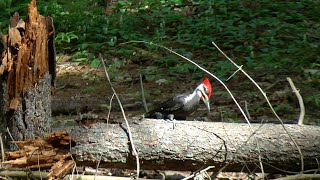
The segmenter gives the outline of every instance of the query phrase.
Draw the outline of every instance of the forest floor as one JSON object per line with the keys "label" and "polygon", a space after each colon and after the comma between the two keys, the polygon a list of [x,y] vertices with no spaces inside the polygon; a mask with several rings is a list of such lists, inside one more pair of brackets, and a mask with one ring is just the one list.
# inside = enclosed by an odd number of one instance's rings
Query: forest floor
{"label": "forest floor", "polygon": [[[53,113],[55,117],[55,124],[58,125],[69,123],[73,123],[75,118],[87,113],[106,119],[109,112],[108,108],[112,94],[110,87],[106,79],[103,67],[94,68],[87,64],[79,62],[72,62],[72,57],[68,56],[63,56],[58,60],[57,71],[56,88],[53,99]],[[289,70],[280,70],[282,71],[270,72],[263,71],[253,72],[248,72],[252,77],[266,92],[273,106],[281,118],[287,123],[296,123],[300,112],[299,104],[295,94],[292,91],[285,77],[291,77],[295,83],[296,87],[301,90],[302,97],[311,95],[316,90],[314,87],[305,85],[310,79],[309,75],[296,73]],[[115,70],[110,71],[111,80],[116,91],[120,97],[125,110],[126,114],[129,119],[139,119],[145,112],[142,101],[139,77],[139,69],[143,68],[147,70],[150,64],[129,62]],[[144,91],[146,98],[148,108],[150,109],[157,104],[176,94],[187,92],[191,92],[202,80],[190,80],[188,75],[177,75],[172,81],[172,75],[169,74],[165,68],[161,68],[156,78],[149,81],[147,75],[143,76]],[[260,92],[244,75],[238,73],[229,80],[225,82],[244,110],[246,105],[252,122],[267,122],[278,123]],[[222,85],[210,77],[213,87],[213,93],[211,99],[211,113],[207,112],[203,103],[194,115],[193,113],[188,120],[220,121],[227,122],[246,122],[235,104]],[[305,103],[306,109],[305,123],[313,125],[320,124],[320,114],[319,110],[316,106]],[[122,116],[115,98],[111,106],[110,121],[121,121]],[[62,101],[63,105],[58,104],[54,101]],[[207,76],[203,73],[203,77]]]}

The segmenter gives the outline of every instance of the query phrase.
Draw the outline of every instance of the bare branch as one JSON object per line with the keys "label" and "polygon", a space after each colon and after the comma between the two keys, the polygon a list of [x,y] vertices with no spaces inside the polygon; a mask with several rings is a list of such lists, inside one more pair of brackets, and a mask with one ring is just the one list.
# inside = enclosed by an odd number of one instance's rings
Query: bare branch
{"label": "bare branch", "polygon": [[[15,141],[8,127],[7,128],[7,133],[8,133],[11,140],[12,141],[14,142]],[[20,149],[18,145],[14,143],[14,144],[18,150],[19,149]]]}
{"label": "bare branch", "polygon": [[303,122],[305,114],[305,108],[303,99],[299,92],[299,90],[297,90],[291,78],[289,77],[286,78],[290,85],[293,91],[296,95],[298,99],[300,107],[300,113],[298,121],[298,125],[303,125]]}
{"label": "bare branch", "polygon": [[183,180],[187,180],[197,176],[197,175],[205,173],[210,169],[212,169],[216,167],[214,166],[208,166],[208,167],[204,169],[199,172],[193,174],[189,176],[182,179]]}
{"label": "bare branch", "polygon": [[320,179],[320,174],[298,174],[300,175],[285,176],[287,177],[278,178],[275,180],[303,180],[316,179]]}
{"label": "bare branch", "polygon": [[250,114],[248,110],[248,102],[247,101],[243,101],[245,102],[245,110],[249,119],[251,120],[251,118]]}
{"label": "bare branch", "polygon": [[238,68],[229,78],[228,77],[226,81],[230,80],[238,71],[240,71],[243,65],[241,65],[240,68]]}
{"label": "bare branch", "polygon": [[111,98],[110,97],[109,109],[107,117],[107,127],[108,129],[109,120],[111,112],[112,106],[112,102],[115,94],[114,92]]}
{"label": "bare branch", "polygon": [[0,143],[1,157],[0,164],[0,168],[2,168],[2,162],[4,162],[5,158],[4,148],[2,136],[2,133],[0,133]]}
{"label": "bare branch", "polygon": [[133,141],[131,130],[127,119],[123,108],[122,104],[118,95],[113,87],[113,86],[109,77],[105,63],[103,58],[101,54],[99,54],[101,60],[104,68],[106,77],[113,92],[117,100],[121,110],[123,116],[126,124],[129,138],[132,150],[132,152],[136,159],[137,171],[137,180],[139,177],[140,165],[139,161],[139,157]]}
{"label": "bare branch", "polygon": [[143,83],[142,79],[142,75],[140,73],[139,75],[140,83],[142,98],[143,104],[146,112],[148,112],[148,109],[145,96],[144,91]]}

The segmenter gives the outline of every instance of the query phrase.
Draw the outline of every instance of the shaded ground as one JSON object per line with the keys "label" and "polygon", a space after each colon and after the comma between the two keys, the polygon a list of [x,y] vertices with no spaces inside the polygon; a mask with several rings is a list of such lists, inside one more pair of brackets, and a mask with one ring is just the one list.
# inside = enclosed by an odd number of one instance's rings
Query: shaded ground
{"label": "shaded ground", "polygon": [[[68,120],[72,121],[81,114],[91,113],[100,117],[107,119],[110,105],[110,99],[112,96],[111,90],[106,80],[103,68],[96,68],[77,62],[71,62],[68,57],[66,60],[58,62],[56,90],[54,96],[54,102],[61,102],[59,103],[53,103],[53,112],[59,124]],[[280,72],[256,72],[251,75],[266,92],[279,115],[288,123],[293,123],[296,121],[300,111],[298,102],[285,77],[290,76],[296,84],[297,88],[301,88],[302,95],[306,96],[316,90],[311,87],[305,86],[300,82],[305,82],[307,77],[303,75],[298,75],[285,69]],[[142,103],[141,92],[141,88],[139,82],[139,69],[143,68],[147,70],[150,64],[145,64],[141,65],[130,62],[122,66],[109,71],[114,87],[119,94],[127,115],[131,119],[139,119],[145,111]],[[169,73],[163,68],[159,68],[158,75],[151,81],[147,74],[143,76],[144,90],[149,110],[154,105],[163,101],[175,94],[191,91],[196,87],[201,80],[190,80],[186,76],[178,75],[173,79]],[[244,109],[247,102],[247,109],[253,121],[258,122],[262,120],[272,121],[276,121],[262,96],[250,82],[244,76],[237,74],[230,80],[225,82]],[[241,122],[245,121],[237,107],[223,87],[212,79],[213,86],[213,93],[211,101],[211,112],[207,113],[205,106],[202,104],[197,112],[188,118],[193,121],[193,119],[209,121]],[[319,110],[314,106],[306,104],[307,112],[306,119],[307,124],[319,124]],[[120,121],[122,116],[115,99],[111,106],[110,120]],[[63,109],[64,112],[55,110],[56,109]]]}

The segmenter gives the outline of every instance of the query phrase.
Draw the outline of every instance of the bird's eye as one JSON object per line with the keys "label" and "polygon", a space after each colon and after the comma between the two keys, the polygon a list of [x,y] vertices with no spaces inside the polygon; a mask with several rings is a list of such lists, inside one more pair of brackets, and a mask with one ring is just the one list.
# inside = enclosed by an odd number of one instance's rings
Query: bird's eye
{"label": "bird's eye", "polygon": [[206,86],[204,86],[204,90],[206,94],[208,94],[208,90]]}

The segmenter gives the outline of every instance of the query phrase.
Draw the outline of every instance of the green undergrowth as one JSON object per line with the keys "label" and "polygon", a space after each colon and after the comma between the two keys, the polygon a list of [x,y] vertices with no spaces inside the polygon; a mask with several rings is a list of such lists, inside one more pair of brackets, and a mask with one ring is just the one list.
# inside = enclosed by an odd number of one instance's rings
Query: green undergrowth
{"label": "green undergrowth", "polygon": [[[255,76],[263,74],[297,74],[298,84],[302,90],[307,90],[305,102],[308,107],[320,108],[320,94],[314,91],[320,84],[319,79],[320,59],[319,55],[320,49],[320,1],[307,0],[299,1],[279,1],[263,0],[259,1],[241,0],[224,0],[184,1],[180,0],[158,1],[149,0],[143,1],[134,0],[130,1],[120,0],[109,7],[109,14],[105,12],[103,1],[93,0],[65,1],[61,0],[52,0],[48,1],[37,0],[38,8],[42,15],[53,16],[56,29],[56,44],[58,53],[74,55],[73,60],[89,64],[94,67],[101,66],[97,55],[101,53],[108,58],[118,58],[108,68],[117,74],[123,66],[115,63],[132,61],[148,67],[142,68],[141,72],[151,81],[161,79],[164,75],[170,77],[173,82],[178,77],[188,76],[194,79],[201,79],[204,74],[192,65],[165,51],[156,47],[140,43],[125,43],[134,40],[142,40],[163,45],[195,61],[225,81],[236,69],[223,57],[217,51],[211,43],[213,41],[232,58]],[[17,11],[25,18],[27,3],[30,1],[24,0],[19,1],[5,0],[0,2],[0,8],[5,10],[0,12],[0,30],[5,34],[10,16]],[[279,104],[274,106],[280,111],[291,113],[294,112],[289,106]],[[264,107],[257,106],[255,112],[264,111]],[[305,73],[305,69],[311,69],[314,73]]]}

